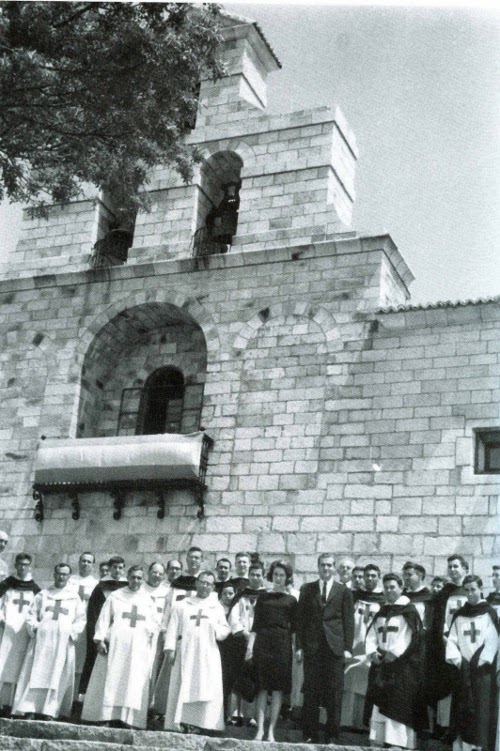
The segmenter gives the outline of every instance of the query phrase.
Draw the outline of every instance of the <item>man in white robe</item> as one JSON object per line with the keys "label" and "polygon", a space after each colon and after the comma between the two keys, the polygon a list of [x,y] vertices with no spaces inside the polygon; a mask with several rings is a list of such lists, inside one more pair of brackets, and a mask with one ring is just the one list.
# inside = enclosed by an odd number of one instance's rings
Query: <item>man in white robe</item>
{"label": "man in white robe", "polygon": [[73,699],[75,671],[75,641],[85,626],[85,607],[74,587],[68,586],[71,569],[68,564],[60,563],[54,569],[54,585],[39,592],[36,596],[27,616],[26,625],[31,641],[20,674],[14,700],[12,715],[40,714],[50,719],[70,716]]}
{"label": "man in white robe", "polygon": [[457,611],[452,621],[446,645],[446,661],[459,668],[459,678],[452,697],[452,720],[454,740],[453,751],[487,751],[494,746],[494,731],[497,723],[498,711],[495,681],[496,656],[498,647],[498,619],[495,611],[482,597],[482,581],[479,576],[469,575],[464,578],[463,586],[467,594],[467,603]]}
{"label": "man in white robe", "polygon": [[133,566],[127,571],[128,586],[119,589],[109,595],[101,610],[96,626],[94,637],[98,653],[88,685],[82,711],[82,720],[88,722],[111,722],[117,725],[144,729],[147,725],[147,718],[151,672],[154,655],[152,649],[153,640],[160,624],[155,604],[150,596],[143,588],[144,573],[142,566]]}
{"label": "man in white robe", "polygon": [[223,608],[217,600],[211,597],[215,584],[215,575],[208,570],[199,574],[196,583],[196,595],[188,597],[172,609],[165,639],[165,647],[166,659],[172,666],[165,718],[165,730],[180,730],[181,724],[209,730],[224,730],[223,693],[221,661],[216,641],[223,641],[230,633]]}
{"label": "man in white robe", "polygon": [[486,598],[487,602],[493,607],[497,614],[500,620],[500,565],[493,565],[492,570],[492,581],[494,589]]}
{"label": "man in white robe", "polygon": [[[93,554],[89,552],[85,552],[80,555],[79,562],[79,573],[70,577],[69,585],[75,587],[85,607],[86,614],[89,599],[99,580],[92,575],[95,558]],[[78,689],[82,672],[86,657],[87,651],[87,634],[85,628],[78,638],[75,645],[75,698],[78,698]]]}
{"label": "man in white robe", "polygon": [[[9,541],[9,535],[4,531],[0,529],[0,555],[1,556]],[[7,563],[0,556],[0,578],[0,582],[4,580],[8,575],[8,571],[9,571]]]}
{"label": "man in white robe", "polygon": [[417,611],[406,596],[402,595],[403,581],[397,574],[387,574],[383,578],[386,601],[369,625],[366,637],[366,653],[371,662],[367,696],[373,707],[370,723],[370,741],[372,745],[382,746],[387,745],[410,749],[417,749],[417,731],[422,730],[426,720],[425,698],[423,693],[425,676],[422,661],[424,644],[422,623]]}
{"label": "man in white robe", "polygon": [[345,673],[341,720],[341,726],[358,730],[364,729],[368,723],[369,717],[365,717],[365,700],[368,684],[369,665],[366,657],[365,644],[366,633],[369,625],[385,600],[385,596],[380,583],[381,570],[376,564],[369,564],[363,568],[363,588],[353,590],[354,612],[354,627],[353,658],[347,664]]}
{"label": "man in white robe", "polygon": [[34,602],[35,595],[40,591],[40,587],[33,581],[31,572],[32,558],[30,554],[20,553],[15,558],[16,575],[7,577],[0,585],[0,705],[3,715],[8,716],[12,708],[17,683],[22,665],[29,645],[30,639],[25,623],[28,614],[28,610]]}
{"label": "man in white robe", "polygon": [[[143,586],[145,591],[149,594],[153,601],[155,606],[159,622],[162,623],[164,613],[166,608],[167,598],[171,589],[169,584],[164,582],[166,574],[165,568],[163,564],[159,562],[155,562],[150,565],[147,575],[147,579]],[[150,698],[152,699],[155,686],[164,656],[163,646],[164,642],[164,636],[166,628],[163,625],[155,634],[152,646],[154,657],[151,675],[151,681]]]}
{"label": "man in white robe", "polygon": [[453,554],[447,558],[449,581],[433,599],[432,610],[432,623],[428,635],[428,664],[429,668],[428,681],[430,688],[429,704],[437,704],[436,711],[436,724],[441,730],[436,729],[438,737],[444,731],[440,739],[447,743],[452,741],[449,731],[451,700],[451,696],[457,677],[456,667],[445,661],[445,644],[454,614],[466,603],[467,597],[462,585],[469,568],[467,561],[461,555]]}

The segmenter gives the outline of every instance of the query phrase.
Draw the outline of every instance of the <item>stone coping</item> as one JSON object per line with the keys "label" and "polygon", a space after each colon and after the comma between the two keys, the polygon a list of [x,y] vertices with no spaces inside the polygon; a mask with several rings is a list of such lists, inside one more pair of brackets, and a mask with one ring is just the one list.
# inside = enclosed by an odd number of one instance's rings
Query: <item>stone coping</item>
{"label": "stone coping", "polygon": [[242,251],[219,255],[210,256],[199,259],[188,258],[180,260],[155,261],[150,263],[118,266],[102,269],[68,272],[0,279],[0,293],[20,290],[94,283],[110,283],[135,278],[212,271],[291,261],[297,261],[332,256],[350,255],[378,251],[385,254],[402,279],[406,286],[413,280],[413,275],[390,236],[386,235],[359,237],[352,233],[342,233],[322,242],[264,250]]}

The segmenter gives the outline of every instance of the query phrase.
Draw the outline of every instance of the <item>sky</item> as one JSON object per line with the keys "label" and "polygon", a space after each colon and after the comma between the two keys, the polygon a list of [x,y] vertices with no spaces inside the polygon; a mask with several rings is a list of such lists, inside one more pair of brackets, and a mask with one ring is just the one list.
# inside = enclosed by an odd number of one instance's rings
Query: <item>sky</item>
{"label": "sky", "polygon": [[[360,152],[356,178],[356,202],[352,228],[363,234],[389,233],[417,278],[410,288],[413,304],[500,295],[500,14],[491,7],[397,7],[298,4],[228,3],[227,10],[257,20],[284,67],[270,76],[268,83],[269,112],[284,112],[338,104],[355,134]],[[0,260],[16,242],[18,230],[18,207],[0,207]]]}

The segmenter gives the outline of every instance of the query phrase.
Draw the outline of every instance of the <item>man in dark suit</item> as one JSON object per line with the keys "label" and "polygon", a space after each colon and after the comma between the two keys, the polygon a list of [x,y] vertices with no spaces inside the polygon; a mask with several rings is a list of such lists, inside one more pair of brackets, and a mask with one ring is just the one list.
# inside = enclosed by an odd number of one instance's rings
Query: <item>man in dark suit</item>
{"label": "man in dark suit", "polygon": [[306,741],[317,743],[319,739],[319,707],[324,706],[327,714],[326,733],[326,742],[337,742],[339,737],[344,675],[344,661],[351,658],[354,630],[354,611],[351,590],[334,580],[335,560],[333,554],[325,553],[318,557],[319,580],[301,586],[298,609],[297,644],[297,659],[304,662],[304,699],[302,719],[302,730]]}

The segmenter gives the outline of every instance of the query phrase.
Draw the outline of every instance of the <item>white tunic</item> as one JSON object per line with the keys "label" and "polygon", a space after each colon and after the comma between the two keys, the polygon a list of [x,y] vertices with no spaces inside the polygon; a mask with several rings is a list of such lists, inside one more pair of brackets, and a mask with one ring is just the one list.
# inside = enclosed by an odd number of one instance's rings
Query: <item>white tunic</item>
{"label": "white tunic", "polygon": [[0,705],[12,706],[15,691],[21,669],[30,641],[30,637],[25,624],[29,609],[35,600],[35,593],[31,591],[21,591],[10,587],[0,600],[0,620],[3,624],[3,631],[0,631]]}
{"label": "white tunic", "polygon": [[82,710],[82,720],[92,722],[119,720],[133,727],[145,728],[147,723],[147,712],[149,704],[149,687],[153,657],[152,643],[159,626],[156,608],[150,596],[142,588],[134,593],[128,586],[110,594],[103,606],[97,621],[94,640],[108,644],[107,655],[98,654],[89,682]]}
{"label": "white tunic", "polygon": [[[78,593],[80,598],[84,604],[87,613],[88,601],[99,580],[91,575],[84,577],[79,575],[75,575],[69,578],[68,585],[74,587]],[[87,634],[85,628],[78,638],[75,645],[75,693],[77,693],[80,677],[85,663],[87,648]]]}
{"label": "white tunic", "polygon": [[74,587],[66,586],[61,589],[50,587],[37,594],[27,616],[26,625],[31,641],[22,666],[14,699],[12,714],[37,713],[54,717],[69,716],[72,707],[75,672],[75,641],[84,628],[86,623],[85,608]]}
{"label": "white tunic", "polygon": [[341,721],[341,726],[362,729],[363,725],[364,705],[368,684],[369,663],[366,659],[365,644],[367,629],[373,618],[380,608],[380,602],[370,602],[360,599],[354,605],[354,626],[353,657],[357,658],[357,662],[353,662],[347,666],[345,674]]}
{"label": "white tunic", "polygon": [[152,599],[156,609],[158,621],[162,624],[161,628],[156,632],[153,638],[152,648],[154,657],[151,675],[150,699],[152,699],[154,690],[163,659],[163,650],[164,636],[166,628],[163,625],[163,618],[167,603],[167,599],[171,590],[170,585],[161,582],[156,588],[145,582],[143,586],[144,591],[148,593]]}
{"label": "white tunic", "polygon": [[[252,628],[256,601],[255,599],[253,603],[251,598],[246,596],[241,596],[231,610],[228,619],[232,634],[240,633],[244,631],[250,633]],[[264,587],[261,589],[256,591],[256,593],[266,591]]]}
{"label": "white tunic", "polygon": [[202,599],[194,596],[187,598],[172,610],[165,638],[165,650],[175,651],[175,660],[171,674],[165,718],[165,730],[178,730],[181,722],[207,729],[224,730],[222,673],[220,655],[216,641],[226,639],[230,632],[223,609],[219,602],[210,597]]}
{"label": "white tunic", "polygon": [[[374,626],[368,630],[366,638],[366,654],[371,657],[379,648],[398,657],[402,655],[411,643],[413,633],[404,617],[400,615],[387,618],[378,618]],[[380,712],[377,706],[374,706],[370,723],[370,741],[375,741],[379,745],[387,744],[404,748],[415,749],[417,739],[415,730],[405,725],[387,717]],[[394,604],[405,605],[409,603],[409,599],[405,596],[401,596]]]}
{"label": "white tunic", "polygon": [[[467,602],[466,591],[461,588],[449,597],[446,604],[443,628],[444,635],[446,636],[450,628],[454,613]],[[437,710],[436,723],[443,727],[449,727],[450,721],[451,699],[451,695],[449,695],[438,701],[437,706]]]}
{"label": "white tunic", "polygon": [[459,667],[463,658],[469,662],[477,650],[484,644],[484,648],[480,656],[480,665],[486,663],[492,663],[496,655],[498,644],[498,633],[488,613],[471,618],[458,616],[455,620],[450,630],[446,647],[446,661]]}
{"label": "white tunic", "polygon": [[4,580],[9,575],[8,573],[9,571],[7,563],[2,559],[0,557],[0,582]]}

